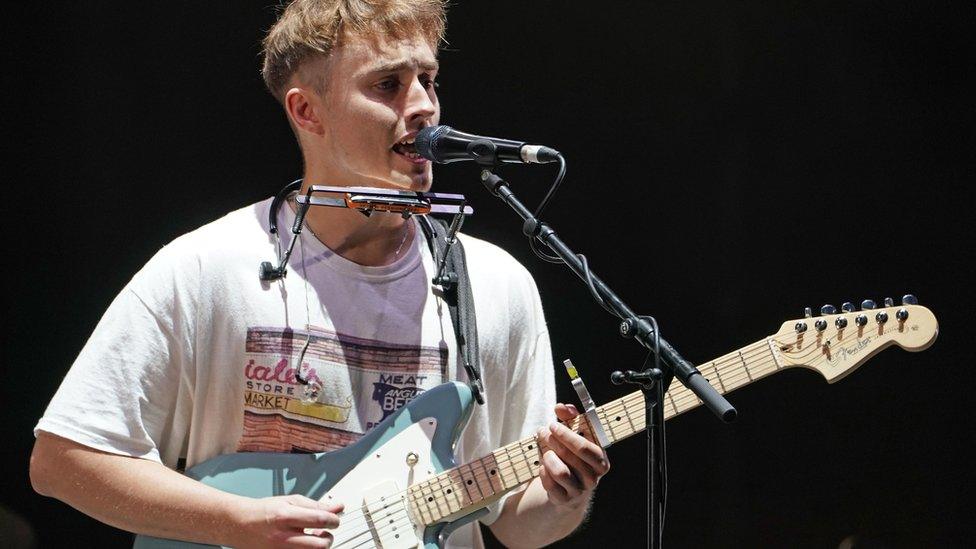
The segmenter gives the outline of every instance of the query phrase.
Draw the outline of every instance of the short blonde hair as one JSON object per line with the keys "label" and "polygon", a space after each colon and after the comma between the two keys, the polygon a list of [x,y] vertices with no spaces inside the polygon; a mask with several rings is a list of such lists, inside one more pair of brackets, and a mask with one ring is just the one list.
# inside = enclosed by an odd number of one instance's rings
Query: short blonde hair
{"label": "short blonde hair", "polygon": [[[446,24],[446,0],[294,0],[287,5],[263,41],[262,77],[269,91],[282,103],[289,79],[312,60],[325,59],[346,37],[374,35],[397,39],[421,37],[436,51],[444,36]],[[308,82],[322,90],[325,82]]]}

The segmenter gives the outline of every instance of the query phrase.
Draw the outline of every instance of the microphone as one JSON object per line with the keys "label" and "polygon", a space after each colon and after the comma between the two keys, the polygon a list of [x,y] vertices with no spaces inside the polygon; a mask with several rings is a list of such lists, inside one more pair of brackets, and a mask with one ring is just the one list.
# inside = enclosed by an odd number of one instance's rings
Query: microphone
{"label": "microphone", "polygon": [[489,166],[501,163],[548,163],[558,161],[560,153],[554,149],[539,145],[533,145],[518,141],[491,137],[478,136],[462,132],[445,125],[426,127],[419,131],[414,142],[415,151],[423,157],[438,163],[449,163],[468,160]]}

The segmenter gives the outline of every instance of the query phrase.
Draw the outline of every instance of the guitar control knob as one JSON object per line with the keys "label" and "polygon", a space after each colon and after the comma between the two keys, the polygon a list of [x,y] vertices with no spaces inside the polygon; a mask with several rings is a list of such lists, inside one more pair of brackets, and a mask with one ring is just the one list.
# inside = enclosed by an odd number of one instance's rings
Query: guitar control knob
{"label": "guitar control knob", "polygon": [[815,322],[815,328],[819,331],[821,332],[825,330],[827,326],[827,322],[822,319],[820,319]]}
{"label": "guitar control knob", "polygon": [[834,314],[838,311],[837,310],[833,305],[829,304],[826,304],[821,307],[820,311],[822,315],[830,315]]}
{"label": "guitar control knob", "polygon": [[864,310],[869,310],[874,309],[876,306],[875,301],[868,299],[862,301],[861,305],[861,309]]}
{"label": "guitar control knob", "polygon": [[887,313],[883,311],[881,311],[876,314],[875,318],[876,318],[877,322],[883,324],[887,322],[889,317]]}
{"label": "guitar control knob", "polygon": [[838,317],[835,321],[835,326],[836,324],[837,328],[841,329],[845,328],[848,324],[848,319],[847,321],[846,317],[840,316],[842,317]]}
{"label": "guitar control knob", "polygon": [[806,307],[804,310],[804,315],[807,319],[808,318],[812,317],[812,310],[810,307]]}
{"label": "guitar control knob", "polygon": [[803,322],[797,322],[795,326],[795,331],[798,333],[802,333],[806,331],[807,329],[807,324]]}
{"label": "guitar control knob", "polygon": [[855,311],[855,305],[850,302],[846,302],[842,304],[841,309],[846,312],[850,313]]}
{"label": "guitar control knob", "polygon": [[894,305],[894,301],[892,297],[887,297],[884,299],[884,303],[886,307],[891,307]]}
{"label": "guitar control knob", "polygon": [[406,464],[411,468],[416,465],[419,461],[419,456],[413,452],[409,452],[406,457]]}
{"label": "guitar control knob", "polygon": [[911,294],[907,294],[902,297],[902,305],[916,305],[918,302],[917,297]]}
{"label": "guitar control knob", "polygon": [[903,309],[899,309],[896,313],[896,318],[900,321],[904,321],[908,318],[909,314],[907,309],[901,308]]}
{"label": "guitar control knob", "polygon": [[856,317],[855,321],[858,326],[864,326],[867,324],[868,320],[866,315],[861,314]]}

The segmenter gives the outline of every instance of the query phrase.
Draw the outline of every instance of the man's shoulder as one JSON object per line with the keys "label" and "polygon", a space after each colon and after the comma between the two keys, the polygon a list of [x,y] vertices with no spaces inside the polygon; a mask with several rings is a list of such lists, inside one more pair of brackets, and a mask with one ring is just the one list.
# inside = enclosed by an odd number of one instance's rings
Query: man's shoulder
{"label": "man's shoulder", "polygon": [[531,276],[527,269],[514,257],[506,250],[491,242],[465,233],[460,233],[460,240],[464,246],[466,262],[469,266],[469,272],[487,271],[497,274],[503,272],[510,276],[517,278],[527,278],[531,280]]}
{"label": "man's shoulder", "polygon": [[242,246],[253,246],[255,239],[264,242],[270,241],[270,234],[268,230],[268,212],[271,200],[267,199],[230,212],[221,217],[183,235],[173,240],[166,247],[181,251],[199,253],[230,249]]}
{"label": "man's shoulder", "polygon": [[[273,260],[272,256],[264,258],[269,252],[269,245],[273,242],[267,230],[270,199],[240,208],[176,238],[157,251],[142,270],[143,276],[154,274],[158,276],[183,275],[197,276],[208,270],[224,270],[232,263],[249,259],[253,262],[261,258]],[[251,266],[256,272],[258,262]]]}

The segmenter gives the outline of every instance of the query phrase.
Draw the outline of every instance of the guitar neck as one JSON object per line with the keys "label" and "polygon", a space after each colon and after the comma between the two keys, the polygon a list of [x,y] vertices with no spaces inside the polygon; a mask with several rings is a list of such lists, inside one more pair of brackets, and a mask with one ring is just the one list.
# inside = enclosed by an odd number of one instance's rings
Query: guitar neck
{"label": "guitar neck", "polygon": [[[542,454],[547,449],[540,446],[537,437],[532,436],[501,447],[489,455],[445,472],[410,487],[408,495],[416,517],[427,525],[463,516],[495,501],[505,493],[538,477]],[[772,338],[766,338],[700,366],[699,371],[719,392],[724,394],[782,369]],[[645,430],[645,412],[642,392],[637,391],[597,408],[596,413],[611,444]],[[665,396],[664,411],[666,420],[703,404],[689,389],[679,383],[673,383]],[[592,428],[584,415],[580,415],[566,425],[591,440],[595,439]]]}

